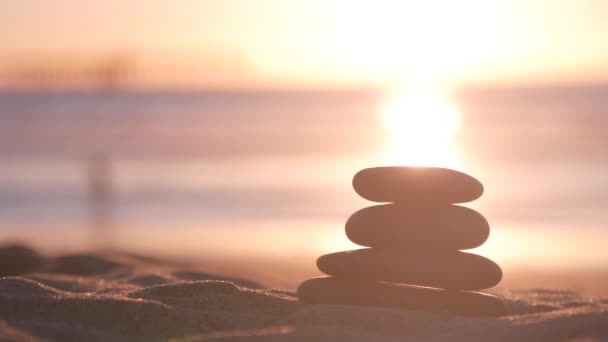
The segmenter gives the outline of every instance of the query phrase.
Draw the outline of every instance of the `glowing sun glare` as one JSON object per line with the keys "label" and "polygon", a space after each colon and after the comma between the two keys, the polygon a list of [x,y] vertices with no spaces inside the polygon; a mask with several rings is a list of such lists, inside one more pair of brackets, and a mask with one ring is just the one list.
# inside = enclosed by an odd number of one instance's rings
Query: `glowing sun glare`
{"label": "glowing sun glare", "polygon": [[449,142],[460,126],[460,114],[455,106],[434,92],[423,90],[410,91],[405,94],[399,93],[388,100],[382,110],[386,130],[388,134],[388,145],[386,162],[391,165],[403,165],[457,167],[457,163]]}

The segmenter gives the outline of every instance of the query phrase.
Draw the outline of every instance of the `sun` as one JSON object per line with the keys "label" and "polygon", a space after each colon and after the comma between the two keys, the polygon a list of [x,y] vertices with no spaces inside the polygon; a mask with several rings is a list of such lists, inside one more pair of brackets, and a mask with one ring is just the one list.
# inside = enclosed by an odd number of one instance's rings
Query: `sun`
{"label": "sun", "polygon": [[478,64],[487,65],[501,62],[504,57],[505,27],[496,23],[503,23],[507,6],[497,1],[471,0],[452,1],[438,0],[378,0],[372,1],[332,0],[327,2],[330,9],[331,24],[324,34],[325,48],[342,65],[346,64],[366,73],[377,75],[389,81],[408,80],[412,77],[432,75],[446,80],[474,75],[483,75],[485,71]]}
{"label": "sun", "polygon": [[431,89],[420,87],[404,92],[397,92],[389,96],[382,108],[382,113],[384,124],[388,139],[387,144],[385,162],[390,165],[429,166],[436,166],[456,168],[458,164],[450,144],[452,138],[459,128],[461,123],[461,116],[455,105]]}

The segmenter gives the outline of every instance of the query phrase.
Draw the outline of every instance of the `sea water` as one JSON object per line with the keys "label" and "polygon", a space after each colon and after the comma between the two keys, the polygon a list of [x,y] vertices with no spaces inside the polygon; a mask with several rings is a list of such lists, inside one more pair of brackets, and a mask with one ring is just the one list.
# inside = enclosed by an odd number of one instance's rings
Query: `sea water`
{"label": "sea water", "polygon": [[[360,168],[386,165],[385,153],[389,146],[382,109],[385,98],[381,90],[358,90],[144,91],[3,91],[0,95],[0,236],[3,240],[16,239],[56,249],[94,246],[102,234],[112,246],[179,253],[282,255],[316,254],[352,247],[343,234],[343,224],[351,213],[369,204],[354,194],[349,181]],[[486,187],[485,195],[471,206],[483,212],[493,228],[490,240],[479,251],[504,263],[564,267],[608,266],[608,258],[602,250],[608,240],[607,214],[608,203],[608,86],[552,87],[474,88],[455,91],[451,99],[459,112],[459,128],[449,140],[459,169],[478,177]],[[101,162],[104,170],[101,191],[92,172]],[[100,228],[95,208],[102,207],[105,228]]]}

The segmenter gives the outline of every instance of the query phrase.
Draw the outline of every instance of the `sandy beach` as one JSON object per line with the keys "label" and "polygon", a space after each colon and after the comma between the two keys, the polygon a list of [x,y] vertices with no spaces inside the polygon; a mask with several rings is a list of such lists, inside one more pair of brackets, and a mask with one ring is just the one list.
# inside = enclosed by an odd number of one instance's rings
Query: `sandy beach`
{"label": "sandy beach", "polygon": [[340,339],[351,341],[457,341],[502,341],[523,340],[546,341],[598,341],[608,338],[608,298],[590,298],[574,291],[538,289],[510,289],[500,288],[490,291],[503,297],[508,303],[510,315],[498,318],[462,317],[402,310],[336,305],[311,305],[300,302],[293,291],[268,288],[249,280],[206,273],[190,264],[125,253],[76,254],[45,257],[26,247],[5,246],[0,251],[3,276],[0,280],[0,341],[164,341],[334,341]]}

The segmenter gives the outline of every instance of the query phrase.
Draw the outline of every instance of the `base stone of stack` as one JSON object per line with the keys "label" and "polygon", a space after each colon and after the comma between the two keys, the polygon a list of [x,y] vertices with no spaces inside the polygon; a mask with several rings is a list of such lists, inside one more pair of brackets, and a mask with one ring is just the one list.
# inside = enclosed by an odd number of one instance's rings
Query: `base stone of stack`
{"label": "base stone of stack", "polygon": [[508,310],[504,301],[493,295],[477,292],[454,291],[379,282],[368,282],[347,280],[333,277],[323,277],[310,279],[302,283],[297,290],[298,295],[302,301],[313,304],[332,304],[383,307],[467,316],[503,316],[508,314]]}

